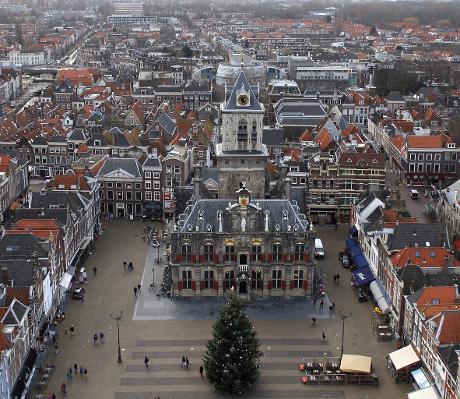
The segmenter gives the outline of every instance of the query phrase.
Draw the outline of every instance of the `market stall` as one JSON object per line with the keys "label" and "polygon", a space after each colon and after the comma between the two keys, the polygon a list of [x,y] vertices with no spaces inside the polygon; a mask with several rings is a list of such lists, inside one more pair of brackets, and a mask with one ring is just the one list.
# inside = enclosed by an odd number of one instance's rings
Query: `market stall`
{"label": "market stall", "polygon": [[411,345],[405,347],[393,352],[388,355],[387,360],[387,365],[395,381],[396,382],[400,382],[409,383],[411,380],[411,373],[414,369],[418,368],[420,362],[420,358]]}

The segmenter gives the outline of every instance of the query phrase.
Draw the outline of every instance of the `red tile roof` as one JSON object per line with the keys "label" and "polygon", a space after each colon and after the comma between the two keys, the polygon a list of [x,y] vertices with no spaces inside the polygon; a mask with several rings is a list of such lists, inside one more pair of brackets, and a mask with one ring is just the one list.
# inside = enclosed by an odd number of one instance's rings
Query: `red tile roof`
{"label": "red tile roof", "polygon": [[314,141],[319,144],[320,150],[322,151],[326,151],[334,141],[332,139],[327,128],[323,128],[320,132],[315,138]]}
{"label": "red tile roof", "polygon": [[452,304],[456,302],[457,296],[457,286],[428,286],[422,288],[422,291],[418,298],[416,302],[419,307],[423,305],[438,304]]}
{"label": "red tile roof", "polygon": [[9,305],[14,299],[15,298],[25,305],[30,305],[29,288],[27,287],[7,287],[6,296],[7,304]]}
{"label": "red tile roof", "polygon": [[443,138],[441,135],[431,136],[424,136],[409,135],[407,138],[407,144],[408,148],[443,148]]}
{"label": "red tile roof", "polygon": [[407,263],[423,267],[441,267],[446,265],[446,257],[450,258],[450,254],[447,249],[440,247],[409,247],[399,251],[390,257],[394,267],[404,267]]}
{"label": "red tile roof", "polygon": [[460,343],[460,310],[446,310],[438,317],[435,319],[439,320],[438,329],[437,333],[440,344],[456,343]]}

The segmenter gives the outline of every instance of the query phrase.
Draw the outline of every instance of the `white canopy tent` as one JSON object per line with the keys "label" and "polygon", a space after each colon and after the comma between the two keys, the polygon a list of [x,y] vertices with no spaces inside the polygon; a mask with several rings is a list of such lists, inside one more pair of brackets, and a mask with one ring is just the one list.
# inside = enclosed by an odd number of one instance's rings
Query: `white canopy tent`
{"label": "white canopy tent", "polygon": [[417,363],[421,360],[411,345],[405,347],[393,352],[389,354],[389,357],[394,366],[396,371],[400,370],[404,368],[412,365]]}
{"label": "white canopy tent", "polygon": [[436,389],[434,386],[429,386],[429,387],[408,393],[408,396],[407,394],[408,399],[441,399],[441,398]]}
{"label": "white canopy tent", "polygon": [[343,354],[341,360],[340,369],[342,372],[359,373],[371,373],[371,369],[372,359],[371,357],[357,355],[353,355]]}

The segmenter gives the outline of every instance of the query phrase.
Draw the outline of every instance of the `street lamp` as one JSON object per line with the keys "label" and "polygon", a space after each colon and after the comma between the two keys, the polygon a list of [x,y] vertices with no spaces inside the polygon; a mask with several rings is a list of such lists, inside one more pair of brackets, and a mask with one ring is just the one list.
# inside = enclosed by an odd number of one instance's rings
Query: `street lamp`
{"label": "street lamp", "polygon": [[154,270],[155,270],[153,266],[152,269],[152,284],[156,283],[155,282]]}
{"label": "street lamp", "polygon": [[122,363],[121,352],[120,341],[120,337],[119,322],[121,321],[123,313],[123,310],[121,310],[119,315],[114,317],[112,313],[109,315],[112,319],[117,321],[117,327],[118,345],[118,360],[117,358],[118,363]]}
{"label": "street lamp", "polygon": [[351,317],[352,313],[350,312],[347,313],[342,311],[341,311],[338,312],[342,320],[342,328],[341,347],[341,352],[340,357],[344,356],[343,355],[344,349],[344,336],[345,320],[350,317]]}

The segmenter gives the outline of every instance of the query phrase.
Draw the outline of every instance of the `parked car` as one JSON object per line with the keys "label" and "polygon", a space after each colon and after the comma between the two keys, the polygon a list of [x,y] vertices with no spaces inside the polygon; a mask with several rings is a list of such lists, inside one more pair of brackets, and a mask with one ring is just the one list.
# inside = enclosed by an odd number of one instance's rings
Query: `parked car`
{"label": "parked car", "polygon": [[317,238],[315,240],[315,257],[318,258],[324,258],[325,254],[325,250],[323,245],[321,239]]}
{"label": "parked car", "polygon": [[81,287],[76,287],[72,292],[72,299],[82,299],[85,295],[85,289]]}
{"label": "parked car", "polygon": [[341,263],[344,268],[349,268],[350,266],[350,258],[348,254],[344,252],[339,252],[339,258]]}

